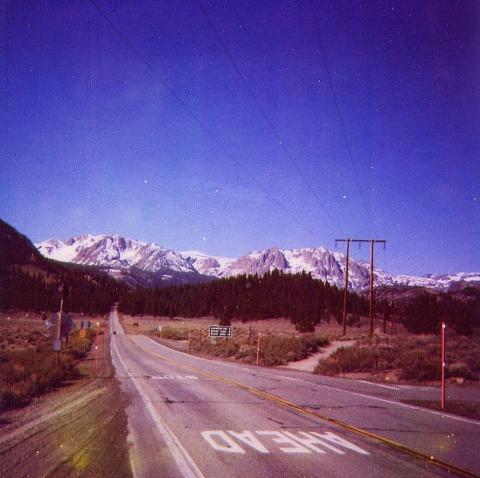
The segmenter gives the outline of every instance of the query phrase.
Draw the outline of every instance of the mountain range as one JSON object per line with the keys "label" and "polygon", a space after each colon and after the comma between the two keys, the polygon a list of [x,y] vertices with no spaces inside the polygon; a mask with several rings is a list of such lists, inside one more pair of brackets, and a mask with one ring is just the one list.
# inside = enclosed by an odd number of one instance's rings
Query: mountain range
{"label": "mountain range", "polygon": [[[59,261],[95,266],[130,284],[156,285],[194,282],[243,274],[261,274],[274,269],[282,270],[286,273],[299,273],[304,271],[319,279],[340,287],[344,286],[346,258],[344,254],[321,247],[314,248],[282,249],[275,247],[251,252],[238,258],[232,258],[208,255],[197,251],[188,251],[178,252],[152,243],[148,243],[117,235],[97,235],[86,234],[64,240],[51,239],[35,245],[43,256]],[[421,277],[405,275],[390,275],[380,269],[374,269],[374,282],[376,286],[411,286],[432,288],[445,290],[473,285],[480,285],[480,273],[460,273],[440,275],[428,275]],[[354,290],[359,291],[368,287],[370,279],[370,265],[366,262],[350,259],[349,270],[349,286]]]}

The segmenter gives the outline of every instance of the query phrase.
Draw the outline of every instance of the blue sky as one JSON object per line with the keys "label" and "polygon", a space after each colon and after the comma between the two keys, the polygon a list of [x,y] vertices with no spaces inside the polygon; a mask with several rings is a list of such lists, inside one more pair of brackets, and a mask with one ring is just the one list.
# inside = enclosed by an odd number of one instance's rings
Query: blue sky
{"label": "blue sky", "polygon": [[[1,12],[0,216],[35,241],[86,233],[119,233],[179,250],[194,249],[217,255],[236,256],[263,247],[333,246],[336,237],[386,238],[387,250],[378,254],[378,265],[389,272],[417,274],[480,270],[480,62],[480,3],[473,1],[377,2],[269,1],[215,2],[201,0],[214,32],[197,0],[189,2],[97,2],[116,30],[89,1],[5,2]],[[332,93],[322,54],[323,47],[336,97]],[[217,33],[247,84],[243,81],[225,53]],[[356,258],[368,257],[367,250],[353,250]],[[352,148],[349,156],[345,134]]]}

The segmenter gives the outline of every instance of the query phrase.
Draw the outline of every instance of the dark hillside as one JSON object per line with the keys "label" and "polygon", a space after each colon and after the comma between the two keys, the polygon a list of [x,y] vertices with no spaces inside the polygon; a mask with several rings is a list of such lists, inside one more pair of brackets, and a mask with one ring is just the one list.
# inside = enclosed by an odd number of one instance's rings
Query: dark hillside
{"label": "dark hillside", "polygon": [[8,224],[0,219],[0,310],[8,310],[13,309],[44,311],[53,311],[58,309],[61,297],[64,296],[64,307],[66,311],[70,311],[90,313],[106,313],[116,300],[119,292],[127,286],[116,283],[114,279],[92,267],[81,266],[62,263],[44,258],[37,250],[31,241]]}

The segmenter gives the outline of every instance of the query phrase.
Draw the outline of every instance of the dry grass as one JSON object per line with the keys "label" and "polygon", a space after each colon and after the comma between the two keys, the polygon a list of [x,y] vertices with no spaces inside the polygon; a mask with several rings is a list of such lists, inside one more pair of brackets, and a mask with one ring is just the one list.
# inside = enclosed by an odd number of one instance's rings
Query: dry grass
{"label": "dry grass", "polygon": [[[16,311],[9,313],[0,313],[0,352],[17,351],[41,346],[50,341],[45,336],[45,324],[41,314],[29,312],[20,312]],[[80,322],[89,320],[93,328],[98,320],[103,327],[106,317],[97,315],[91,316],[83,316],[80,314],[67,314],[73,318],[78,330],[80,327]],[[47,317],[50,317],[51,313],[47,313]]]}
{"label": "dry grass", "polygon": [[[95,332],[94,328],[88,331],[87,337],[80,337],[78,332],[72,334],[61,355],[61,361],[57,366],[51,340],[44,336],[44,323],[39,314],[26,314],[18,312],[14,314],[3,314],[0,319],[0,411],[26,405],[36,396],[50,389],[58,386],[66,380],[78,377],[80,373],[78,366],[90,349]],[[91,320],[94,324],[99,317],[86,317],[78,316],[75,320]]]}
{"label": "dry grass", "polygon": [[[174,317],[176,318],[147,316],[135,316],[123,315],[119,318],[127,334],[145,334],[161,326],[185,327],[194,330],[207,330],[209,325],[216,324],[219,322],[212,317],[190,318]],[[245,322],[237,320],[232,321],[233,330],[247,330],[251,329],[255,333],[261,332],[267,334],[289,334],[298,335],[298,332],[288,318],[277,318],[276,319],[256,320]],[[342,327],[332,318],[330,323],[322,323],[315,328],[315,334],[327,337],[333,340],[342,336]],[[348,327],[345,339],[356,339],[368,335],[369,328],[367,318],[362,318],[359,327],[355,326]],[[405,333],[401,327],[398,327],[398,333]]]}
{"label": "dry grass", "polygon": [[44,324],[39,314],[26,313],[17,313],[13,314],[4,314],[0,315],[0,353],[16,350],[20,350],[41,345],[47,341],[44,335]]}

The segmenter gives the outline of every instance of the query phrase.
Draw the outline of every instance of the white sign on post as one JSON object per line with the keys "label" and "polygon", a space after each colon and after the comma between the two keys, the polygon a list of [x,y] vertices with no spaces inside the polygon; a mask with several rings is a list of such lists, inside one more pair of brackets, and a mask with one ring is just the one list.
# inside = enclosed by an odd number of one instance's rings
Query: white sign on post
{"label": "white sign on post", "polygon": [[211,325],[209,327],[209,336],[212,337],[231,337],[232,335],[232,328],[231,326]]}

